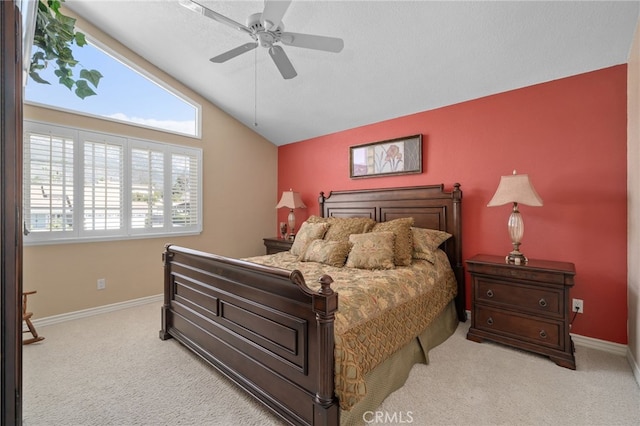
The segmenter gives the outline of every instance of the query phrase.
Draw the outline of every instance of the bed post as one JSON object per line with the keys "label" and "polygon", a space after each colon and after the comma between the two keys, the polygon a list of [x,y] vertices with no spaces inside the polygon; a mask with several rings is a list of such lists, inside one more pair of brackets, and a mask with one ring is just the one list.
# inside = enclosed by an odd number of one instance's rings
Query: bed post
{"label": "bed post", "polygon": [[339,412],[337,400],[334,396],[334,325],[335,313],[338,308],[338,294],[333,291],[330,286],[333,281],[329,275],[324,275],[318,279],[322,287],[313,296],[313,309],[316,314],[318,329],[318,339],[320,359],[318,370],[318,388],[314,400],[314,425],[337,425],[339,421]]}
{"label": "bed post", "polygon": [[466,321],[466,288],[462,254],[462,243],[461,238],[462,234],[461,229],[461,208],[462,192],[460,189],[460,183],[455,183],[452,193],[453,205],[453,219],[455,226],[456,239],[455,254],[456,263],[453,266],[456,279],[458,283],[458,293],[456,299],[456,308],[459,321],[464,322]]}
{"label": "bed post", "polygon": [[324,203],[326,199],[322,190],[318,198],[319,208],[319,215],[320,217],[324,217]]}
{"label": "bed post", "polygon": [[168,332],[168,326],[167,321],[170,308],[171,297],[172,293],[170,289],[171,284],[170,261],[173,257],[173,253],[170,253],[169,249],[172,244],[165,244],[165,250],[162,255],[164,271],[164,302],[161,311],[161,329],[159,333],[159,337],[162,341],[171,338]]}

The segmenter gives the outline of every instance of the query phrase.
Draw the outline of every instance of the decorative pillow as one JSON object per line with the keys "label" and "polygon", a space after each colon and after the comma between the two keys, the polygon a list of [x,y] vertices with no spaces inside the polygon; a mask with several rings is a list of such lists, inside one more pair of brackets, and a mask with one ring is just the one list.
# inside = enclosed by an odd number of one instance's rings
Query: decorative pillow
{"label": "decorative pillow", "polygon": [[413,249],[413,238],[411,228],[414,223],[414,218],[410,217],[406,218],[401,218],[375,224],[372,230],[373,233],[382,232],[393,232],[395,235],[395,251],[394,262],[396,266],[407,266],[411,264]]}
{"label": "decorative pillow", "polygon": [[329,223],[309,223],[304,221],[295,237],[295,238],[290,250],[292,254],[299,256],[303,253],[310,242],[317,239],[322,239],[329,226]]}
{"label": "decorative pillow", "polygon": [[334,217],[324,218],[317,216],[312,216],[307,219],[308,222],[315,223],[326,223],[331,224],[324,237],[325,240],[348,241],[351,234],[360,234],[370,231],[376,222],[370,218],[361,217],[339,218]]}
{"label": "decorative pillow", "polygon": [[318,239],[310,242],[305,251],[298,259],[300,261],[307,262],[317,262],[336,267],[343,267],[351,248],[350,242],[323,240]]}
{"label": "decorative pillow", "polygon": [[413,243],[413,258],[426,260],[433,264],[435,261],[435,252],[439,247],[443,243],[453,236],[445,231],[430,229],[412,227]]}
{"label": "decorative pillow", "polygon": [[392,232],[378,232],[374,233],[352,234],[348,239],[353,245],[347,259],[346,267],[365,269],[392,269],[395,267],[394,260],[394,250],[395,234]]}

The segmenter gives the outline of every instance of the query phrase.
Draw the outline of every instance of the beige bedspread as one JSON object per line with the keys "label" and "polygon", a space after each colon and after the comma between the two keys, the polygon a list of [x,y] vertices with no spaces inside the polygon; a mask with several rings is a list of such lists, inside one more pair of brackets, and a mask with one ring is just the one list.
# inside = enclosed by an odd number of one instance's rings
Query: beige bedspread
{"label": "beige bedspread", "polygon": [[332,287],[338,294],[338,310],[335,321],[335,391],[343,410],[348,410],[366,395],[365,375],[426,328],[456,294],[457,289],[455,277],[444,252],[438,252],[435,265],[423,260],[414,260],[412,265],[388,270],[366,270],[350,268],[338,268],[314,262],[297,262],[297,257],[286,251],[272,255],[254,257],[244,260],[289,270],[301,270],[309,288],[318,289],[317,278],[324,274],[330,275],[334,281]]}

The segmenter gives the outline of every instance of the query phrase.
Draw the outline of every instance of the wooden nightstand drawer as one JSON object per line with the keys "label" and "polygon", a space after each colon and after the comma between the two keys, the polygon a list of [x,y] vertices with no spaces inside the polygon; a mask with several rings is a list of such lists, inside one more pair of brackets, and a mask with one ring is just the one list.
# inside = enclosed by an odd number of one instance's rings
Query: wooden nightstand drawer
{"label": "wooden nightstand drawer", "polygon": [[494,333],[498,333],[508,337],[512,337],[516,339],[528,341],[536,344],[558,349],[563,348],[563,342],[561,341],[562,325],[560,322],[548,321],[522,316],[509,312],[484,307],[477,304],[473,312],[475,327],[479,329]]}
{"label": "wooden nightstand drawer", "polygon": [[513,265],[509,267],[481,264],[473,265],[473,271],[478,274],[482,274],[489,275],[493,277],[497,277],[514,278],[520,280],[527,280],[551,284],[553,283],[562,285],[565,284],[565,276],[554,272],[537,270],[521,265],[516,268]]}
{"label": "wooden nightstand drawer", "polygon": [[564,313],[564,308],[561,304],[564,300],[562,291],[538,286],[532,286],[511,282],[493,280],[478,276],[476,285],[474,288],[474,295],[476,302],[494,304],[502,307],[515,309],[529,312],[557,317],[562,317]]}

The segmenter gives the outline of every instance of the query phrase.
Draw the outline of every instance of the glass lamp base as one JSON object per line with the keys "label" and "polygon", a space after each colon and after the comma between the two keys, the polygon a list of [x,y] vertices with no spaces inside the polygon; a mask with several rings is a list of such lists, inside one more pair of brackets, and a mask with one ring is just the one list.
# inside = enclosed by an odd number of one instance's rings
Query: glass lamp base
{"label": "glass lamp base", "polygon": [[295,216],[294,211],[295,210],[291,209],[288,216],[289,236],[289,238],[292,242],[295,238],[295,230],[296,220]]}
{"label": "glass lamp base", "polygon": [[504,258],[506,263],[518,265],[525,264],[529,261],[528,260],[520,251],[515,250],[511,252]]}

